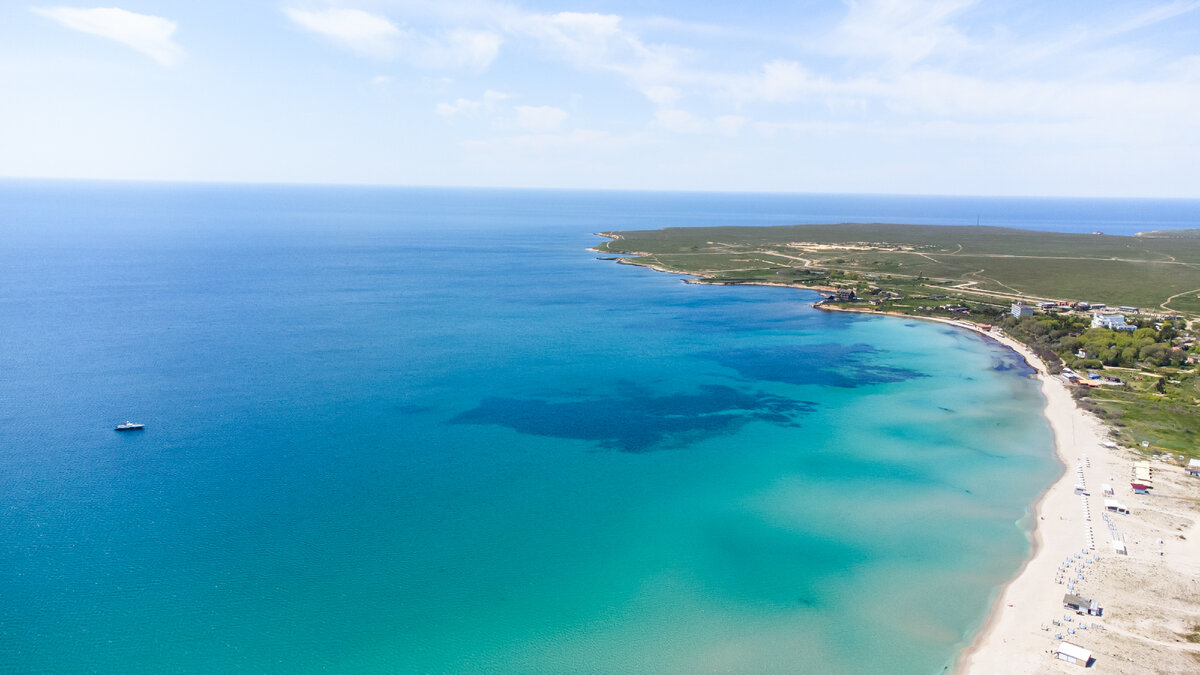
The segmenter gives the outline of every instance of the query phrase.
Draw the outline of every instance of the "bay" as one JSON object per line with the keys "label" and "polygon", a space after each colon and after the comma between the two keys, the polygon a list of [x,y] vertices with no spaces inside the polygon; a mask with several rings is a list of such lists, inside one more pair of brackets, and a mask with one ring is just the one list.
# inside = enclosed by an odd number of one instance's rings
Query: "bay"
{"label": "bay", "polygon": [[[1029,552],[1023,517],[1055,472],[1039,393],[1014,355],[961,331],[915,321],[824,314],[811,308],[815,294],[787,289],[692,286],[672,276],[594,259],[595,231],[676,225],[775,224],[861,220],[963,224],[962,220],[1070,231],[1195,227],[1191,203],[920,198],[89,183],[0,181],[0,360],[0,570],[0,670],[19,672],[406,671],[935,672],[950,664],[982,622],[991,596]],[[129,418],[147,425],[145,432],[118,435],[111,427]]]}

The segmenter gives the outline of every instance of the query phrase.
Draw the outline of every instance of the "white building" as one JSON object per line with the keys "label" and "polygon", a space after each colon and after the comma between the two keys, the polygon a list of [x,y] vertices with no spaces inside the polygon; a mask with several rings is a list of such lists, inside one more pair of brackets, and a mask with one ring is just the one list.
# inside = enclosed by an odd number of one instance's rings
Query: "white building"
{"label": "white building", "polygon": [[1106,328],[1113,330],[1136,330],[1136,326],[1127,325],[1124,316],[1120,314],[1105,314],[1097,312],[1093,316],[1091,326]]}
{"label": "white building", "polygon": [[1083,647],[1065,641],[1054,651],[1054,655],[1059,659],[1074,664],[1086,667],[1091,659],[1091,652]]}
{"label": "white building", "polygon": [[1033,308],[1023,303],[1014,303],[1011,307],[1011,313],[1013,317],[1018,318],[1033,316],[1034,312]]}

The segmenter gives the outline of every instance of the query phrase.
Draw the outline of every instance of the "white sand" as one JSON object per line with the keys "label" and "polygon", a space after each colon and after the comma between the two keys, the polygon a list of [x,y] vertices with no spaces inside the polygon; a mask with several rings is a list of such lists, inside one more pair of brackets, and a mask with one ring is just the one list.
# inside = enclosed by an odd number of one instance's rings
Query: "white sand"
{"label": "white sand", "polygon": [[[1037,371],[1046,400],[1045,414],[1054,433],[1056,458],[1067,468],[1035,505],[1034,555],[999,595],[986,626],[971,647],[961,656],[958,669],[962,673],[1078,673],[1078,666],[1054,659],[1050,652],[1064,639],[1093,651],[1092,673],[1200,673],[1200,645],[1184,639],[1200,621],[1200,479],[1186,477],[1180,466],[1155,461],[1153,495],[1133,495],[1129,482],[1132,466],[1143,457],[1126,449],[1103,447],[1107,434],[1103,423],[1077,407],[1063,379],[1048,375],[1042,362],[1020,343],[996,333],[985,334],[1020,353]],[[1133,515],[1107,514],[1130,551],[1128,556],[1114,554],[1111,543],[1113,534],[1106,519],[1102,483],[1113,486],[1116,499],[1133,510]],[[1062,598],[1067,591],[1099,601],[1104,610],[1102,617],[1078,616],[1063,607]],[[1084,566],[1082,576],[1069,591],[1066,581],[1079,575],[1073,554],[1100,560]],[[1088,494],[1086,503],[1075,492],[1081,470]],[[1074,561],[1065,572],[1061,566],[1069,557]],[[979,331],[963,322],[944,321]]]}

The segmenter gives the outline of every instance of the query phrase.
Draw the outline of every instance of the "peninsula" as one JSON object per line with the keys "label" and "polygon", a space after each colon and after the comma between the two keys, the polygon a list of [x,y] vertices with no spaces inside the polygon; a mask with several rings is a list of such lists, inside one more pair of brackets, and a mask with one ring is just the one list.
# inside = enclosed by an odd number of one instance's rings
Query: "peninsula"
{"label": "peninsula", "polygon": [[[1002,228],[855,224],[766,227],[677,228],[597,233],[610,239],[594,248],[604,254],[623,254],[619,262],[690,276],[688,283],[773,285],[821,291],[821,309],[913,316],[952,324],[986,335],[1017,351],[1038,371],[1058,459],[1065,471],[1033,506],[1033,553],[1016,578],[998,592],[986,625],[959,661],[961,672],[1074,672],[1068,661],[1085,651],[1104,672],[1193,672],[1200,664],[1200,427],[1200,352],[1196,331],[1200,310],[1200,231],[1149,232],[1133,236],[1055,233]],[[1087,595],[1102,606],[1100,618],[1063,607],[1067,597]]]}

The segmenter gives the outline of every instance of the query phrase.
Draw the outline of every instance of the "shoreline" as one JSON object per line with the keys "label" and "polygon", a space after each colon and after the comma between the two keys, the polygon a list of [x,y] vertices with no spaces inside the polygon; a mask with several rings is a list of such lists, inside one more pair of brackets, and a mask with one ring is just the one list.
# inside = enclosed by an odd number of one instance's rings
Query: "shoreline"
{"label": "shoreline", "polygon": [[[1095,666],[1109,673],[1193,673],[1200,662],[1200,500],[1196,499],[1196,479],[1185,477],[1178,465],[1156,464],[1153,495],[1133,495],[1127,480],[1136,462],[1148,460],[1148,456],[1119,446],[1105,447],[1108,425],[1078,407],[1064,380],[1048,373],[1046,365],[1029,347],[1002,333],[986,331],[968,320],[914,315],[816,303],[815,309],[932,321],[975,332],[1012,350],[1034,369],[1045,401],[1041,412],[1052,433],[1054,459],[1060,466],[1059,473],[1030,505],[1029,554],[1015,574],[995,590],[988,612],[969,642],[947,666],[955,673],[1076,673],[1079,666],[1055,659],[1052,652],[1064,640],[1091,650]],[[1097,600],[1105,610],[1103,617],[1078,617],[1083,624],[1064,620],[1072,613],[1064,608],[1063,595],[1070,592]],[[1134,515],[1106,514],[1101,484],[1112,484],[1114,497],[1133,509]],[[686,283],[700,283],[698,275],[620,259],[617,264],[630,264],[685,277]],[[709,285],[759,285],[821,291],[808,286],[746,280]],[[1063,564],[1076,554],[1096,558],[1083,573]],[[1129,543],[1127,555],[1115,555],[1108,537]],[[1087,485],[1086,499],[1076,493],[1075,485],[1082,480]],[[1078,574],[1071,589],[1066,584]]]}
{"label": "shoreline", "polygon": [[[1193,495],[1195,487],[1176,465],[1155,465],[1155,500],[1132,495],[1127,477],[1142,456],[1125,448],[1104,446],[1108,425],[1078,407],[1065,382],[1049,373],[1045,363],[1023,344],[1002,333],[990,332],[969,321],[819,305],[822,310],[934,321],[978,333],[1016,352],[1035,370],[1045,402],[1042,413],[1050,427],[1060,472],[1031,505],[1030,553],[1014,576],[997,589],[986,617],[972,639],[951,664],[953,672],[965,674],[1075,672],[1079,666],[1055,659],[1051,651],[1065,640],[1090,650],[1098,666],[1108,673],[1194,672],[1200,657],[1200,540],[1200,509]],[[1097,600],[1106,610],[1102,617],[1080,617],[1056,627],[1053,620],[1073,614],[1063,607],[1062,596],[1069,591]],[[1098,558],[1080,577],[1074,590],[1068,590],[1062,562],[1077,553]],[[1119,515],[1107,521],[1102,484],[1111,484],[1117,497],[1138,515]],[[1118,532],[1130,549],[1127,555],[1117,555],[1109,545],[1109,537]],[[1090,623],[1091,629],[1070,634],[1067,627]],[[1075,491],[1080,479],[1087,486],[1086,501]],[[1116,529],[1105,532],[1110,521]]]}
{"label": "shoreline", "polygon": [[[908,315],[896,312],[874,312],[830,306],[815,305],[821,310],[873,315],[883,315],[936,322],[971,331],[1004,346],[1020,356],[1034,370],[1045,402],[1042,413],[1050,427],[1054,441],[1052,454],[1059,467],[1056,477],[1035,498],[1028,513],[1032,526],[1028,533],[1031,549],[1014,576],[1000,586],[992,600],[987,615],[967,647],[957,655],[953,664],[953,673],[970,673],[977,667],[983,672],[996,672],[1009,664],[1002,663],[975,664],[979,652],[996,648],[996,640],[1000,638],[1000,645],[1006,644],[1006,639],[998,635],[1002,607],[1015,605],[1005,602],[1015,586],[1023,585],[1023,580],[1032,577],[1031,569],[1034,562],[1040,559],[1058,560],[1049,557],[1044,538],[1046,506],[1051,494],[1074,490],[1069,471],[1070,460],[1065,453],[1064,444],[1059,442],[1063,420],[1050,414],[1052,377],[1043,361],[1035,355],[1023,344],[1003,334],[985,331],[972,322],[938,317],[927,317]],[[1071,402],[1074,414],[1086,415]],[[1060,394],[1070,397],[1065,390]]]}

